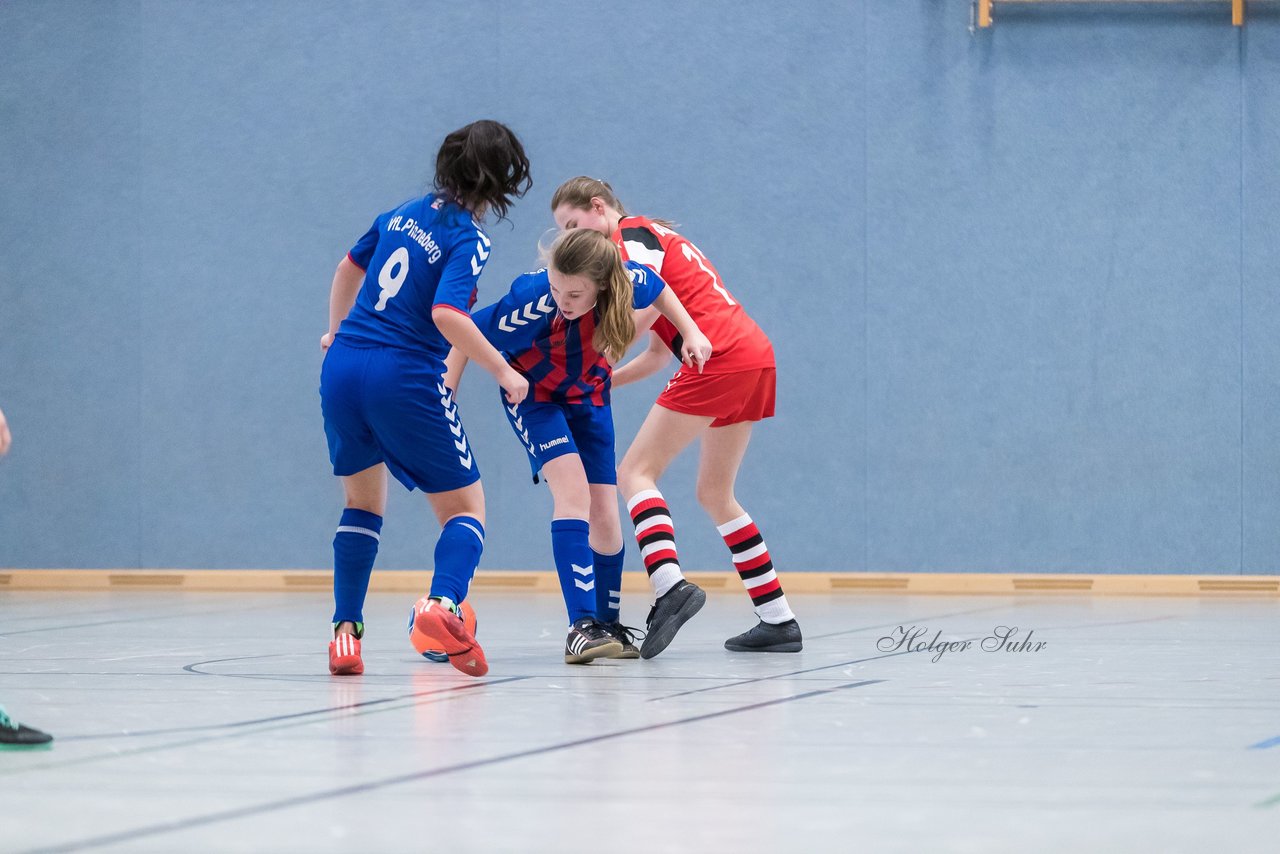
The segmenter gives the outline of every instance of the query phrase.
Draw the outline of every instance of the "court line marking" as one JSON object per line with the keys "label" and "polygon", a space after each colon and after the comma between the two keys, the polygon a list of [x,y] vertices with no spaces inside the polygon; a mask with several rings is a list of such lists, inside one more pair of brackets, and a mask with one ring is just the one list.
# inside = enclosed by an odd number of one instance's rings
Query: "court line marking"
{"label": "court line marking", "polygon": [[404,784],[575,748],[748,712],[844,690],[878,684],[884,680],[863,680],[834,687],[820,689],[790,696],[618,731],[522,750],[484,759],[476,760],[285,798],[270,802],[220,811],[190,818],[178,819],[53,846],[27,850],[27,854],[56,854],[121,843],[259,815],[298,806],[366,793]]}
{"label": "court line marking", "polygon": [[[8,769],[0,769],[0,778],[26,773],[90,764],[101,761],[154,753],[250,735],[254,735],[307,725],[315,721],[309,720],[294,720],[290,722],[250,729],[247,725],[236,724],[224,725],[222,728],[246,726],[236,731],[167,743],[101,753],[64,760]],[[516,677],[457,685],[406,695],[407,698],[430,698],[434,701],[446,701],[460,698],[460,692],[518,681],[529,677]],[[360,716],[400,710],[420,705],[416,699],[401,705],[389,705],[383,708],[367,709],[355,712],[350,716]],[[299,717],[299,715],[280,715],[282,720]],[[375,700],[355,705],[377,705]],[[346,707],[335,707],[332,711],[341,712]],[[58,738],[58,742],[73,740]]]}
{"label": "court line marking", "polygon": [[[921,654],[915,651],[905,650],[900,652],[895,652],[818,667],[729,682],[652,698],[645,702],[655,702],[689,695],[776,679],[802,675],[835,668],[885,659],[901,655]],[[1081,624],[1052,627],[1041,630],[1085,629],[1173,619],[1174,615],[1113,623]],[[863,627],[811,637],[807,640],[815,640],[856,633],[870,629],[903,626],[907,624],[904,620],[890,623]],[[1009,605],[975,609],[923,617],[922,620],[932,620],[1010,608],[1017,605]],[[964,639],[970,642],[981,640],[979,637]]]}
{"label": "court line marking", "polygon": [[357,702],[260,718],[220,723],[158,729],[67,736],[58,738],[58,744],[121,738],[132,738],[227,729],[234,729],[330,714],[350,710],[378,706],[420,697],[457,691],[471,690],[486,686],[527,680],[535,677],[523,676],[513,676],[504,678],[469,683]]}
{"label": "court line marking", "polygon": [[[776,679],[796,676],[903,655],[919,654],[911,649],[844,662],[748,679],[731,681],[718,685],[709,686],[648,699],[647,703],[655,702],[732,687]],[[906,625],[905,621],[895,621],[810,637],[811,641],[871,630]],[[932,620],[991,611],[1006,610],[1014,605],[1000,605],[962,611],[926,616],[921,619]],[[970,642],[981,638],[969,638]]]}

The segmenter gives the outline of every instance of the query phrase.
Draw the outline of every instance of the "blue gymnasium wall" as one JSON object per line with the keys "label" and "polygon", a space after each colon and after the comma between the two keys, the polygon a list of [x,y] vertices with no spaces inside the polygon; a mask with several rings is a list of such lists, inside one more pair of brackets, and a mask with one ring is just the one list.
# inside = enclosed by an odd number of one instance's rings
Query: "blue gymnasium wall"
{"label": "blue gymnasium wall", "polygon": [[[328,473],[316,389],[331,270],[376,214],[423,187],[443,133],[480,116],[504,119],[525,139],[537,186],[492,233],[496,248],[481,286],[486,301],[531,264],[555,184],[579,172],[608,176],[632,209],[679,220],[776,341],[781,415],[759,428],[738,487],[784,570],[1276,573],[1280,566],[1280,248],[1280,19],[1257,7],[1245,31],[1228,26],[1222,9],[1001,13],[994,31],[970,35],[965,1],[555,3],[343,2],[0,2],[0,403],[12,422],[16,446],[0,466],[0,567],[326,567],[341,494]],[[487,377],[473,372],[463,384],[461,408],[485,474],[490,518],[485,568],[548,568],[549,495],[529,484],[523,453],[508,432]],[[427,567],[436,529],[422,499],[394,488],[379,565],[388,568]],[[727,567],[723,548],[693,500],[694,459],[686,454],[666,480],[687,567]],[[618,394],[619,435],[630,438],[660,383]]]}

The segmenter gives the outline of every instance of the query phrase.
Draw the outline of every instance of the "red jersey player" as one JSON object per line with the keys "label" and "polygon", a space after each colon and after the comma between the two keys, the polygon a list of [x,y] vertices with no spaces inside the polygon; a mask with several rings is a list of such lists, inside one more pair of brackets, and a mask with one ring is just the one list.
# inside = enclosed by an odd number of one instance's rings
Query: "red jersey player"
{"label": "red jersey player", "polygon": [[[748,445],[753,423],[774,415],[775,363],[771,342],[724,285],[712,264],[694,245],[663,221],[628,214],[607,183],[587,176],[568,180],[555,191],[550,207],[560,229],[588,228],[610,236],[622,249],[624,256],[658,271],[716,349],[701,371],[681,367],[659,396],[618,468],[618,485],[629,511],[656,601],[650,613],[641,656],[650,659],[664,650],[681,626],[703,606],[706,592],[682,577],[669,510],[656,482],[687,445],[702,438],[696,497],[718,527],[760,620],[755,627],[724,642],[729,651],[796,652],[802,648],[801,630],[789,606],[759,530],[734,495],[734,481]],[[675,328],[662,318],[653,323],[649,350],[613,372],[613,386],[634,382],[661,369],[682,346]],[[637,319],[641,329],[654,317],[651,312]]]}

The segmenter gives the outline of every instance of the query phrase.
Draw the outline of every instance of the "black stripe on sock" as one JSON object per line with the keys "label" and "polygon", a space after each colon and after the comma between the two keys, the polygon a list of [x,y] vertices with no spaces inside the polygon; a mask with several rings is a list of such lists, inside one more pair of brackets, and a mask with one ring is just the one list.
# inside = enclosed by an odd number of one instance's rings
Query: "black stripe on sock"
{"label": "black stripe on sock", "polygon": [[637,527],[640,523],[657,516],[670,516],[669,509],[664,506],[650,508],[640,512],[632,517],[633,525]]}
{"label": "black stripe on sock", "polygon": [[674,548],[674,538],[671,534],[664,532],[655,532],[657,533],[647,534],[637,538],[637,542],[642,549],[650,545],[666,540],[671,542]]}
{"label": "black stripe on sock", "polygon": [[759,597],[751,596],[753,604],[757,606],[783,597],[784,593],[781,587]]}
{"label": "black stripe on sock", "polygon": [[646,571],[648,575],[652,575],[656,571],[663,566],[669,564],[679,567],[678,561],[674,558],[664,558],[651,565],[646,564]]}
{"label": "black stripe on sock", "polygon": [[766,574],[774,569],[773,565],[771,561],[767,561],[766,563],[759,567],[748,570],[740,570],[738,573],[742,579],[751,579],[759,577]]}
{"label": "black stripe on sock", "polygon": [[736,555],[763,544],[763,539],[762,534],[758,533],[753,536],[737,544],[729,546],[732,553]]}

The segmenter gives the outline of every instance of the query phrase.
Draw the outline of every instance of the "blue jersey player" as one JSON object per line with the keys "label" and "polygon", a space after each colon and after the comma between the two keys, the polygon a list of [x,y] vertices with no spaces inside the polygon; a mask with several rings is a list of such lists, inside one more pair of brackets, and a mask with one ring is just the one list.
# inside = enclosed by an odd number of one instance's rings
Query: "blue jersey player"
{"label": "blue jersey player", "polygon": [[682,355],[689,364],[701,365],[711,355],[711,346],[660,276],[642,265],[623,262],[619,249],[604,235],[580,229],[560,235],[551,247],[548,268],[516,278],[507,296],[472,315],[477,327],[530,383],[524,399],[506,401],[507,418],[527,452],[535,480],[541,471],[553,493],[552,550],[571,625],[566,641],[565,662],[579,665],[601,657],[638,657],[638,652],[619,619],[623,550],[616,495],[614,430],[610,405],[611,362],[621,359],[636,333],[632,310],[654,305],[683,335]]}
{"label": "blue jersey player", "polygon": [[451,664],[464,673],[479,677],[488,671],[484,653],[457,614],[481,555],[484,536],[484,501],[479,472],[452,396],[444,384],[445,358],[452,346],[491,371],[511,401],[523,400],[529,384],[480,333],[469,316],[478,278],[490,253],[490,241],[478,223],[491,210],[504,217],[512,201],[530,188],[529,163],[519,139],[504,124],[481,120],[448,134],[437,155],[434,192],[381,214],[338,267],[331,287],[329,330],[321,340],[326,351],[319,390],[333,472],[342,479],[347,501],[334,540],[334,639],[329,649],[332,674],[362,674],[363,605],[378,546],[386,500],[388,470],[407,488],[425,492],[442,529],[434,554],[434,572],[429,594],[415,606],[415,627],[443,642]]}

